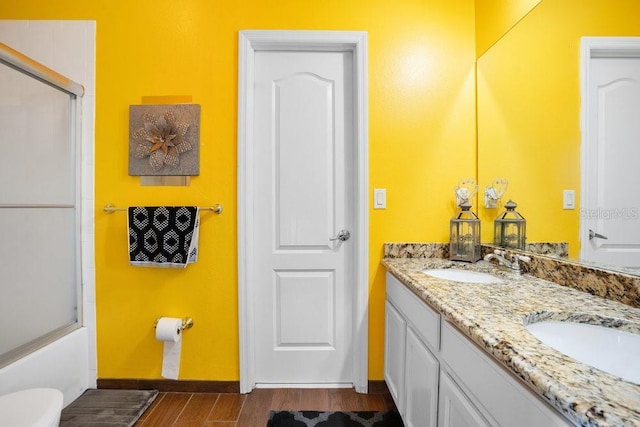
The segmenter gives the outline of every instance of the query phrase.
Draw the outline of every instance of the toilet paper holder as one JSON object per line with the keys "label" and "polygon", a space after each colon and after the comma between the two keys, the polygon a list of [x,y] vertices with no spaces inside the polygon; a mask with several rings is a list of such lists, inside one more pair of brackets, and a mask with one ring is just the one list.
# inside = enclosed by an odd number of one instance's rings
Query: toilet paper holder
{"label": "toilet paper holder", "polygon": [[[193,319],[189,317],[186,317],[182,319],[182,324],[180,328],[181,331],[183,331],[192,327],[193,327],[194,323]],[[158,318],[154,323],[154,328],[156,328],[160,318]]]}

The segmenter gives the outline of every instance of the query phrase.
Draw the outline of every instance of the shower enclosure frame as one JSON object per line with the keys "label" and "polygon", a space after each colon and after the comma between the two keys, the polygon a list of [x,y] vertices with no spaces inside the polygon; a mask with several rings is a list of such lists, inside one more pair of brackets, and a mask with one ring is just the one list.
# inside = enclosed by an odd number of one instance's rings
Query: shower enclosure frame
{"label": "shower enclosure frame", "polygon": [[[0,63],[59,91],[69,96],[69,142],[73,155],[75,170],[73,174],[74,187],[74,199],[73,204],[42,203],[34,204],[0,204],[0,209],[24,209],[51,208],[74,209],[74,244],[75,321],[67,323],[45,333],[0,355],[0,368],[7,366],[18,360],[82,327],[83,323],[81,224],[82,217],[81,182],[81,114],[80,99],[84,94],[84,87],[5,44],[0,42]],[[18,323],[29,319],[17,319]]]}

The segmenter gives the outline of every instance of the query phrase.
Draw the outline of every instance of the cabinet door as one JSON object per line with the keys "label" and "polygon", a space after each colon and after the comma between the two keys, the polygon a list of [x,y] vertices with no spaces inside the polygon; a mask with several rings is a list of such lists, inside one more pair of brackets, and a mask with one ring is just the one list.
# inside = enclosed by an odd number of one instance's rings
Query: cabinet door
{"label": "cabinet door", "polygon": [[405,377],[405,414],[404,419],[406,427],[437,427],[438,385],[439,363],[411,327],[407,327]]}
{"label": "cabinet door", "polygon": [[400,414],[404,414],[404,400],[402,395],[404,388],[405,362],[406,322],[392,304],[387,301],[385,305],[385,344],[384,367],[384,376],[388,387]]}
{"label": "cabinet door", "polygon": [[489,425],[471,403],[462,391],[445,372],[441,372],[440,378],[439,397],[438,422],[438,427],[473,427],[484,426],[488,427]]}

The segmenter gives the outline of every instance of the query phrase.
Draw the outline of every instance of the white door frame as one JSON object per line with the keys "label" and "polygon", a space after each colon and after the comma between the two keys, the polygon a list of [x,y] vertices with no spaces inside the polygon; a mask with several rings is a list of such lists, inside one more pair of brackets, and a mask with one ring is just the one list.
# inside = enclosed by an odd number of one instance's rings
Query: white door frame
{"label": "white door frame", "polygon": [[259,207],[253,205],[253,146],[255,142],[253,134],[254,114],[254,59],[256,51],[329,51],[352,52],[354,69],[354,140],[357,149],[354,154],[355,222],[353,240],[355,245],[354,288],[352,313],[353,337],[353,384],[357,392],[366,393],[368,385],[368,140],[367,61],[367,33],[347,31],[292,31],[247,30],[239,32],[238,120],[238,293],[239,317],[240,393],[247,393],[255,388],[255,344],[253,338],[255,333],[254,314],[252,309],[255,281],[253,276],[254,256],[254,215],[259,214]]}
{"label": "white door frame", "polygon": [[590,208],[586,203],[589,198],[587,162],[592,154],[588,152],[588,142],[590,138],[588,122],[589,118],[590,93],[589,89],[590,83],[590,59],[595,58],[636,58],[640,57],[640,37],[581,37],[580,66],[581,115],[581,152],[580,156],[581,166],[581,183],[579,233],[580,250],[579,255],[580,259],[588,259],[587,251],[589,226],[583,214]]}

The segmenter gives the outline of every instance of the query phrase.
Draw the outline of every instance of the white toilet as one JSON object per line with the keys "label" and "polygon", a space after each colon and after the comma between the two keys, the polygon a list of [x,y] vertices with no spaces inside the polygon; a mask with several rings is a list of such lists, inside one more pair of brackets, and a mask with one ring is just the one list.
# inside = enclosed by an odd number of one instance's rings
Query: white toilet
{"label": "white toilet", "polygon": [[0,426],[13,427],[55,427],[59,426],[60,418],[63,405],[63,393],[58,390],[50,388],[34,388],[20,391],[0,396]]}

